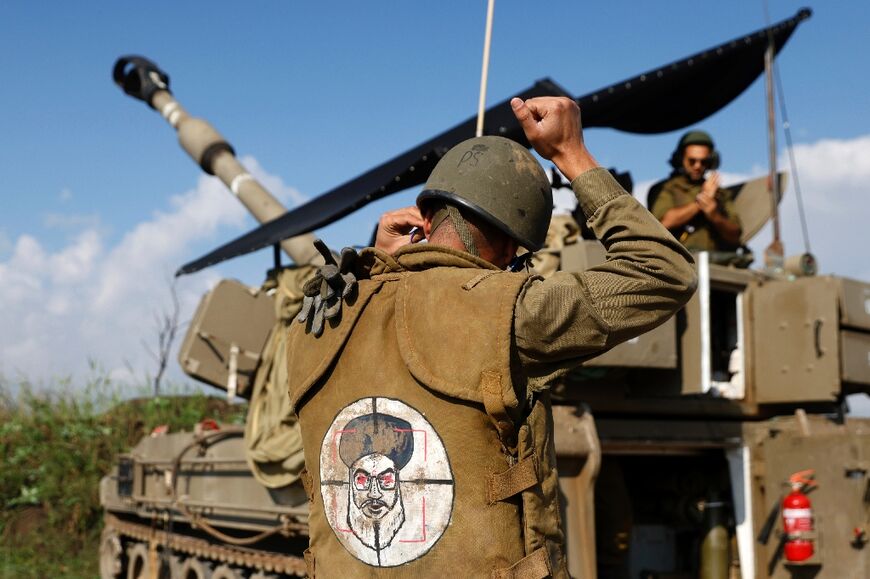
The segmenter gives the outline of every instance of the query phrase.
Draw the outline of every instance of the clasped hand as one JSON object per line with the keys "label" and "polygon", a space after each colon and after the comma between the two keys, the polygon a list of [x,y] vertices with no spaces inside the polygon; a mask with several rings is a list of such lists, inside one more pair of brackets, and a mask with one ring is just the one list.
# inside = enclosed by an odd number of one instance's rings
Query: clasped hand
{"label": "clasped hand", "polygon": [[718,202],[716,196],[719,186],[720,178],[718,173],[714,172],[706,179],[701,188],[701,192],[697,195],[695,200],[701,210],[708,218],[712,218],[718,208]]}

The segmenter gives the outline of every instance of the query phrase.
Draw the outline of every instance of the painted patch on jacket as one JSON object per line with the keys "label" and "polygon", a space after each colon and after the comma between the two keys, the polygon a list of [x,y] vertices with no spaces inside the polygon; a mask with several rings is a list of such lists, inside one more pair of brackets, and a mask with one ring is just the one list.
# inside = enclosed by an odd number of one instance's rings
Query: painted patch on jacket
{"label": "painted patch on jacket", "polygon": [[421,413],[399,400],[381,397],[370,397],[358,400],[341,410],[325,434],[320,455],[320,486],[326,518],[342,545],[356,558],[372,566],[391,567],[407,563],[425,555],[440,538],[450,522],[454,496],[454,481],[446,450],[437,432]]}

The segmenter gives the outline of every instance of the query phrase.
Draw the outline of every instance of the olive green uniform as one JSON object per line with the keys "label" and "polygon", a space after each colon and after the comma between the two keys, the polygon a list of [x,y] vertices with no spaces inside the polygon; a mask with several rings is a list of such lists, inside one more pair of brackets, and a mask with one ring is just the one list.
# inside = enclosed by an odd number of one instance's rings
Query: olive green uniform
{"label": "olive green uniform", "polygon": [[689,254],[638,202],[622,190],[605,169],[591,170],[572,182],[590,226],[608,251],[607,263],[582,273],[558,272],[548,279],[504,271],[465,252],[424,244],[404,247],[391,256],[374,249],[361,252],[358,289],[317,339],[300,323],[289,332],[287,343],[290,398],[302,425],[307,474],[303,477],[311,499],[309,573],[316,577],[438,577],[459,572],[464,576],[503,578],[567,577],[559,512],[551,413],[546,387],[553,378],[610,347],[661,324],[690,298],[696,284]]}
{"label": "olive green uniform", "polygon": [[[703,212],[699,212],[693,219],[671,232],[690,250],[697,251],[734,251],[738,246],[729,244],[722,239],[715,227],[706,217]],[[651,208],[653,215],[660,220],[671,209],[684,206],[695,202],[696,197],[701,191],[701,183],[693,183],[684,175],[676,175],[650,191],[656,196]],[[739,217],[736,211],[732,197],[728,190],[719,188],[716,194],[720,213],[731,221],[740,225]],[[656,193],[652,191],[659,189]]]}

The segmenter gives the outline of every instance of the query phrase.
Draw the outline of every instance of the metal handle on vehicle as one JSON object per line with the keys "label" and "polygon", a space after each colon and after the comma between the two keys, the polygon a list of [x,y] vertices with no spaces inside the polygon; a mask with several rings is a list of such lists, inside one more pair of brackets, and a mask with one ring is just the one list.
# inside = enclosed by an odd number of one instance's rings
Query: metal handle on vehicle
{"label": "metal handle on vehicle", "polygon": [[816,357],[819,358],[825,353],[821,346],[821,331],[823,320],[821,319],[816,319],[814,323],[814,342],[816,354]]}

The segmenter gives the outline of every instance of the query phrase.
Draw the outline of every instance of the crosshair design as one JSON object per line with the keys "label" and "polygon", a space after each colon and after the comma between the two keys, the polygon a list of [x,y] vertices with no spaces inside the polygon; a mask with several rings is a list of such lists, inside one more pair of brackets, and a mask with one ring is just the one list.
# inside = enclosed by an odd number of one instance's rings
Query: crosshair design
{"label": "crosshair design", "polygon": [[400,400],[382,397],[368,397],[353,402],[340,411],[324,435],[320,455],[320,488],[326,517],[338,540],[354,557],[372,566],[389,567],[400,565],[424,556],[440,538],[450,522],[454,496],[454,480],[448,456],[442,440],[428,420],[418,411]]}

